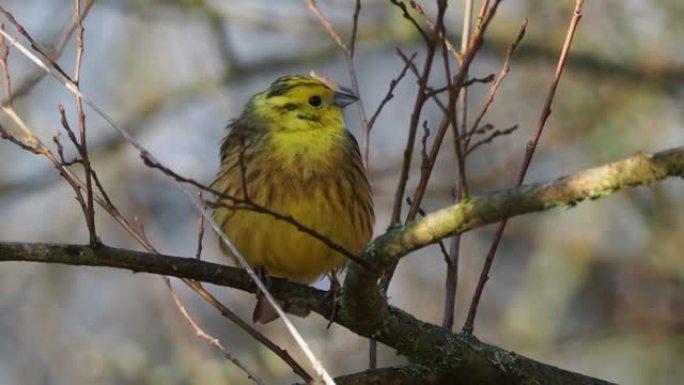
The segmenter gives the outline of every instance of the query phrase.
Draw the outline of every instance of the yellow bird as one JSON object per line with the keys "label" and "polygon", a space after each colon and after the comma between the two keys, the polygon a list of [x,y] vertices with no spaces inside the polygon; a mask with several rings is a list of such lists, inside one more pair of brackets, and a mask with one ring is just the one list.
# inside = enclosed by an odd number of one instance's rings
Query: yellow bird
{"label": "yellow bird", "polygon": [[[268,89],[253,96],[246,105],[240,117],[228,124],[230,131],[222,143],[220,150],[221,165],[212,187],[219,192],[255,203],[277,213],[287,215],[353,253],[359,253],[371,237],[374,220],[372,193],[355,138],[345,128],[342,109],[358,99],[353,95],[333,89],[318,79],[308,76],[284,76],[273,82]],[[310,284],[329,272],[334,274],[345,266],[347,258],[309,234],[300,231],[292,224],[276,219],[271,214],[255,212],[244,205],[236,207],[233,201],[223,199],[214,209],[213,217],[253,268],[263,271],[270,276],[285,278],[298,283]],[[253,316],[253,321],[265,323],[277,318],[274,310],[259,296]],[[222,244],[223,252],[232,257],[231,252]]]}

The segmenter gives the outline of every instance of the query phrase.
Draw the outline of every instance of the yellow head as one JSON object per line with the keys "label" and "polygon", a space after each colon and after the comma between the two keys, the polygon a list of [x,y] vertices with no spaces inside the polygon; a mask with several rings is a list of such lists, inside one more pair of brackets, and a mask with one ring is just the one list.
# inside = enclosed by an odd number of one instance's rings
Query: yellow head
{"label": "yellow head", "polygon": [[342,109],[358,99],[352,94],[331,89],[328,85],[315,78],[308,76],[285,76],[274,81],[268,89],[254,96],[247,105],[244,118],[250,119],[254,123],[266,123],[266,129],[273,131],[296,131],[309,130],[324,127],[333,127],[344,128],[343,121]]}

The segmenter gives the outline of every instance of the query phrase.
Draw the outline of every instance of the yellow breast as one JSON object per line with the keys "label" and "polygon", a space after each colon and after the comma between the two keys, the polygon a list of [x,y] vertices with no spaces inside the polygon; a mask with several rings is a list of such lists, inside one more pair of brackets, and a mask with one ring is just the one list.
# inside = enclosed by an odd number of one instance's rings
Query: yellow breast
{"label": "yellow breast", "polygon": [[[280,133],[260,141],[241,156],[234,150],[225,157],[214,188],[233,196],[244,197],[243,184],[247,185],[248,198],[255,203],[278,213],[290,216],[303,225],[321,234],[353,253],[358,253],[372,235],[373,214],[371,192],[356,149],[345,148],[348,138],[337,134],[315,135]],[[327,272],[344,268],[346,258],[309,234],[299,231],[294,225],[277,219],[267,213],[260,213],[245,209],[222,207],[214,210],[214,218],[244,256],[252,267],[263,267],[272,276],[285,278],[302,283],[311,283]]]}

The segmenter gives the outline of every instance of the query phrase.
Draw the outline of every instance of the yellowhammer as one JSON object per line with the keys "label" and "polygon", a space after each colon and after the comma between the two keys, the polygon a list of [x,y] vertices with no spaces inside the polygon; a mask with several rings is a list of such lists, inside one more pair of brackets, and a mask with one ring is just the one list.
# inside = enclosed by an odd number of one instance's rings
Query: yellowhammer
{"label": "yellowhammer", "polygon": [[[227,195],[248,200],[275,212],[290,216],[303,225],[314,230],[353,253],[358,253],[371,237],[374,218],[371,190],[355,138],[346,130],[341,109],[357,100],[353,95],[332,89],[321,81],[309,76],[284,76],[273,82],[269,88],[250,99],[240,117],[229,124],[230,131],[221,146],[221,166],[212,187]],[[346,257],[310,235],[300,231],[292,224],[276,219],[272,215],[234,206],[232,202],[226,200],[220,201],[213,214],[216,221],[253,268],[262,270],[270,276],[279,277],[306,284],[312,283],[328,272],[336,273],[346,265]],[[255,322],[268,322],[277,317],[273,309],[259,297],[253,316]],[[223,247],[224,252],[231,255],[227,248]]]}

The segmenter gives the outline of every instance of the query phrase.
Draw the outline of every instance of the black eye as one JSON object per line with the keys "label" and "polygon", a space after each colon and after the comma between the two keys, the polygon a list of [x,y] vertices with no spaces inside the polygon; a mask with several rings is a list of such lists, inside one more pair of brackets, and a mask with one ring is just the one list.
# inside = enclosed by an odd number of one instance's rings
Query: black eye
{"label": "black eye", "polygon": [[310,97],[308,101],[309,104],[314,107],[318,107],[321,106],[322,102],[321,97],[317,95],[313,95],[315,96]]}

